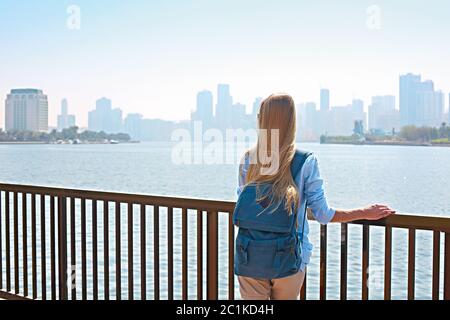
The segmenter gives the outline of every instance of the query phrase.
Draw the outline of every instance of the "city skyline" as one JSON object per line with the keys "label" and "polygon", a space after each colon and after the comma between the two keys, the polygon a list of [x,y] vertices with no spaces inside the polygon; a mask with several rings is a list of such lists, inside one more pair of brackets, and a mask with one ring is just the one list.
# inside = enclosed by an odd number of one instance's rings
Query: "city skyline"
{"label": "city skyline", "polygon": [[[439,127],[443,122],[450,123],[450,113],[446,112],[445,94],[440,90],[436,90],[433,80],[423,80],[420,74],[407,73],[399,76],[399,95],[382,95],[372,96],[370,103],[366,104],[362,99],[354,98],[348,103],[338,106],[333,103],[333,91],[327,88],[321,88],[319,92],[319,101],[297,102],[297,124],[299,141],[318,141],[321,135],[346,136],[353,134],[356,121],[361,131],[369,132],[380,135],[396,132],[407,125]],[[171,133],[174,129],[181,128],[193,130],[193,121],[201,121],[204,129],[256,129],[256,117],[262,98],[257,96],[252,103],[250,113],[248,107],[234,98],[230,84],[218,83],[215,92],[203,89],[197,93],[195,107],[189,118],[181,121],[172,121],[160,119],[150,119],[139,113],[130,113],[126,114],[109,99],[105,97],[97,99],[94,108],[88,111],[88,130],[98,132],[103,131],[111,134],[122,132],[129,134],[134,140],[170,140]],[[10,94],[28,91],[42,94],[42,90],[34,89],[12,89],[5,106],[9,113],[9,123],[22,123],[24,118],[31,118],[34,112],[24,114],[20,108],[15,111],[12,107],[23,100],[26,95]],[[75,124],[82,129],[87,128],[75,123],[75,115],[68,115],[68,100],[64,98],[61,102],[61,113],[58,117],[58,130],[70,127]],[[46,110],[46,123],[48,123],[48,110]],[[24,129],[24,125],[16,127]],[[9,129],[15,129],[10,124]]]}
{"label": "city skyline", "polygon": [[[331,88],[334,105],[345,105],[354,98],[363,99],[367,105],[373,95],[390,95],[399,92],[396,76],[412,70],[434,80],[438,88],[447,93],[450,89],[450,79],[444,63],[450,54],[450,45],[443,38],[448,32],[450,23],[446,17],[450,4],[445,1],[378,1],[379,21],[372,26],[371,1],[310,2],[302,1],[245,2],[233,1],[222,2],[198,1],[193,4],[176,1],[168,3],[143,2],[123,3],[119,1],[60,1],[21,2],[6,0],[0,3],[0,38],[7,48],[0,52],[2,75],[0,83],[0,96],[5,96],[11,88],[43,88],[49,95],[50,125],[55,126],[59,103],[63,98],[67,98],[82,127],[88,124],[87,114],[95,100],[102,95],[108,96],[122,108],[124,113],[141,113],[144,117],[177,120],[187,119],[194,108],[197,89],[215,90],[209,85],[223,82],[232,84],[234,93],[240,102],[250,107],[257,96],[267,96],[273,92],[282,91],[290,93],[297,102],[317,100],[317,92],[322,88]],[[79,26],[70,19],[77,17],[67,8],[75,3],[81,11]],[[0,111],[0,123],[4,123],[4,110]]]}

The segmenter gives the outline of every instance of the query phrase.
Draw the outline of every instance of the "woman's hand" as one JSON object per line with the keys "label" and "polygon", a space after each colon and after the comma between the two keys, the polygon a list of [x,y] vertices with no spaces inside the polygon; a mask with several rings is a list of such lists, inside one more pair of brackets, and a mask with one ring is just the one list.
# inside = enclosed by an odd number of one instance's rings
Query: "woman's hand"
{"label": "woman's hand", "polygon": [[385,218],[393,214],[395,214],[395,211],[385,205],[375,204],[363,209],[362,217],[360,218],[367,220],[377,220]]}
{"label": "woman's hand", "polygon": [[331,222],[339,222],[344,223],[353,221],[358,220],[377,220],[385,218],[391,215],[397,213],[386,205],[375,204],[368,207],[362,209],[344,210],[337,210]]}

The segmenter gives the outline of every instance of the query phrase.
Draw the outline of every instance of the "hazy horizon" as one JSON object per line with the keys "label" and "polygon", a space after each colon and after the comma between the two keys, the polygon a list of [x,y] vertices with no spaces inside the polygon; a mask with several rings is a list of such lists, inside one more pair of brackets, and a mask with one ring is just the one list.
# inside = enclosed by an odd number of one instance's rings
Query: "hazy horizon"
{"label": "hazy horizon", "polygon": [[[398,104],[398,76],[409,72],[421,74],[423,78],[433,80],[436,88],[444,91],[447,110],[450,79],[446,59],[450,54],[450,45],[444,39],[450,29],[450,22],[446,17],[450,4],[444,0],[424,1],[341,1],[337,3],[329,1],[269,1],[262,3],[253,0],[243,3],[238,1],[214,2],[199,0],[188,3],[181,1],[154,3],[139,1],[59,1],[21,1],[3,0],[0,4],[0,38],[3,48],[0,52],[0,127],[4,127],[4,100],[11,89],[29,87],[42,89],[49,98],[49,124],[55,127],[61,99],[68,98],[70,113],[76,114],[78,126],[87,126],[87,111],[94,109],[96,99],[104,96],[110,98],[114,106],[122,109],[124,113],[141,113],[144,117],[177,120],[188,119],[195,106],[195,98],[198,91],[209,90],[216,94],[217,83],[229,83],[234,102],[242,102],[249,112],[256,96],[268,96],[271,92],[283,91],[292,94],[297,103],[308,101],[319,102],[319,91],[322,86],[331,90],[331,106],[348,105],[353,98],[363,99],[367,107],[372,95],[396,95]],[[66,24],[74,15],[66,11],[70,5],[77,5],[81,11],[80,29],[71,30]],[[379,9],[380,19],[374,19],[373,4]]]}

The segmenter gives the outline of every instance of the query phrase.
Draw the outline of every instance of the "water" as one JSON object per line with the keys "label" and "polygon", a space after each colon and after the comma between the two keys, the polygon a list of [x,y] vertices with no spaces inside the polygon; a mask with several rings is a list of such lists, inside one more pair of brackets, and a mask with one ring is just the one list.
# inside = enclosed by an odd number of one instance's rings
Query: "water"
{"label": "water", "polygon": [[[175,165],[171,160],[172,145],[165,143],[142,143],[117,145],[27,145],[22,146],[0,145],[0,178],[1,182],[126,192],[234,200],[237,178],[237,164],[209,165]],[[450,148],[302,144],[298,146],[317,153],[322,174],[326,182],[327,195],[331,205],[338,208],[350,208],[363,206],[373,203],[386,203],[401,213],[441,216],[450,216]],[[416,253],[416,298],[427,299],[431,297],[431,258],[432,240],[430,232],[417,232]],[[407,230],[393,230],[393,256],[392,289],[393,298],[405,300],[407,291]],[[361,226],[349,226],[349,244],[348,297],[353,300],[361,297]],[[330,225],[328,233],[328,263],[327,296],[331,299],[339,298],[340,229],[338,225]],[[377,277],[382,279],[384,238],[383,228],[371,228],[370,243],[370,263],[373,276],[370,283],[370,298],[379,299],[384,296]],[[311,223],[311,239],[316,248],[308,272],[308,298],[318,299],[319,228],[316,223]],[[196,294],[195,217],[193,212],[189,217],[190,226],[189,241],[189,297],[194,299]],[[175,211],[175,280],[176,286],[175,297],[180,299],[181,263],[180,213]],[[219,248],[219,293],[222,298],[226,297],[227,276],[226,233],[221,233]],[[161,285],[163,298],[167,296],[166,289],[165,212],[161,211]],[[153,280],[152,241],[151,210],[148,206],[148,265],[148,298],[152,297]],[[139,256],[135,257],[135,280],[136,296],[139,291]],[[135,218],[135,252],[139,252],[139,224]],[[102,289],[102,250],[99,254],[99,288]],[[122,283],[126,285],[126,259],[122,263]],[[220,225],[226,227],[226,216],[220,216]],[[88,259],[90,256],[90,235],[88,231]],[[99,230],[99,244],[101,249],[102,236]],[[102,222],[100,207],[99,212],[99,226]],[[115,279],[114,270],[111,270],[111,280]],[[111,240],[111,256],[115,248]],[[122,239],[126,239],[126,230],[123,230]],[[126,226],[126,215],[121,222]],[[115,285],[111,282],[112,296]],[[81,240],[78,235],[77,247]],[[91,268],[87,273],[91,278]],[[112,227],[115,221],[110,221]]]}

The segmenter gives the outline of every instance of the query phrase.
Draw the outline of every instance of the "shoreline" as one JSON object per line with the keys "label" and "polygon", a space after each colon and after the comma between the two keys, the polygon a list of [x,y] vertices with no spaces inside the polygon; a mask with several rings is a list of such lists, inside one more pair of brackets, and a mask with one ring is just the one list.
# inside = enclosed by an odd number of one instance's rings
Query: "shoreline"
{"label": "shoreline", "polygon": [[342,141],[344,142],[334,141],[329,141],[325,142],[321,142],[321,144],[333,144],[354,145],[358,145],[379,146],[411,146],[432,147],[450,147],[450,144],[434,143],[406,142],[391,142],[387,141],[383,142],[350,142]]}
{"label": "shoreline", "polygon": [[106,142],[98,142],[78,143],[71,143],[73,144],[67,143],[54,143],[39,141],[30,141],[12,142],[0,141],[0,145],[97,145],[102,144],[106,145],[113,144],[134,144],[138,142],[120,142],[116,143]]}

